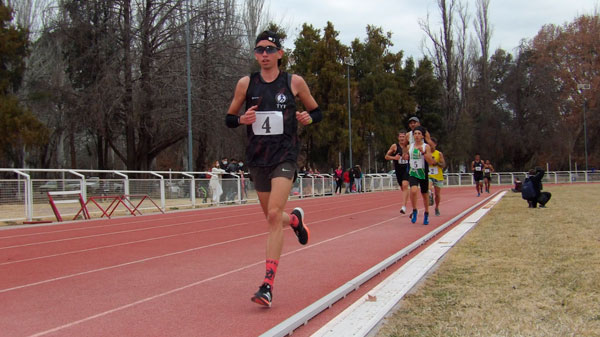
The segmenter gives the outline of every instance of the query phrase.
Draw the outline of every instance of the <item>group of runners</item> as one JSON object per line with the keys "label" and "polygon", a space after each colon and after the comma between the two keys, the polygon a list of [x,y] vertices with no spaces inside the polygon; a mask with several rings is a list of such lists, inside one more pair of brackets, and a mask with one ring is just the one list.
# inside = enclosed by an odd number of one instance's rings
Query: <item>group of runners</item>
{"label": "group of runners", "polygon": [[[297,161],[301,143],[298,138],[298,124],[308,127],[322,120],[323,115],[308,86],[301,76],[284,72],[279,69],[283,55],[280,38],[275,32],[264,31],[255,39],[254,56],[260,67],[260,71],[241,78],[236,85],[233,98],[225,118],[225,123],[230,129],[245,125],[248,139],[246,150],[246,163],[267,222],[268,234],[266,245],[265,276],[258,290],[250,299],[254,302],[270,308],[273,299],[272,290],[283,245],[283,230],[289,225],[302,245],[306,245],[311,237],[303,209],[298,207],[288,213],[284,211],[297,171]],[[446,165],[443,154],[436,149],[437,142],[421,125],[417,116],[409,119],[410,132],[399,132],[397,143],[393,144],[386,155],[386,159],[394,160],[398,181],[404,192],[404,202],[400,212],[406,213],[406,205],[409,195],[412,205],[411,221],[415,223],[418,217],[417,200],[420,190],[425,210],[423,220],[424,225],[429,224],[429,190],[434,190],[435,215],[440,215],[441,188],[444,180],[443,171]],[[305,111],[297,111],[297,98],[303,104]]]}
{"label": "group of runners", "polygon": [[[429,206],[435,205],[435,215],[440,216],[441,190],[444,184],[444,178],[443,171],[446,165],[443,153],[437,149],[438,140],[430,135],[428,131],[420,125],[420,120],[416,116],[410,118],[408,124],[410,131],[407,132],[403,130],[399,132],[397,142],[391,145],[384,158],[393,161],[396,178],[403,193],[403,201],[400,213],[406,214],[408,201],[411,200],[412,211],[410,215],[412,224],[416,222],[418,215],[417,202],[419,191],[422,197],[424,210],[423,225],[429,225]],[[476,154],[471,166],[478,198],[483,192],[484,184],[486,193],[490,193],[491,178],[494,168],[490,160],[482,161],[480,155]]]}
{"label": "group of runners", "polygon": [[485,184],[485,192],[490,193],[491,175],[494,171],[494,168],[489,159],[484,161],[482,160],[479,154],[475,154],[475,160],[471,163],[471,167],[473,174],[478,198],[483,192],[483,188]]}
{"label": "group of runners", "polygon": [[441,189],[444,182],[443,169],[447,166],[443,154],[437,148],[437,139],[431,137],[428,131],[420,124],[420,120],[416,116],[410,118],[408,124],[410,131],[407,132],[403,130],[398,133],[398,141],[391,145],[384,158],[393,161],[397,180],[403,193],[403,201],[400,212],[406,215],[408,199],[411,201],[412,210],[410,214],[411,222],[416,224],[418,216],[418,207],[417,202],[418,194],[421,194],[424,209],[423,224],[429,225],[429,206],[435,205],[435,215],[440,216]]}

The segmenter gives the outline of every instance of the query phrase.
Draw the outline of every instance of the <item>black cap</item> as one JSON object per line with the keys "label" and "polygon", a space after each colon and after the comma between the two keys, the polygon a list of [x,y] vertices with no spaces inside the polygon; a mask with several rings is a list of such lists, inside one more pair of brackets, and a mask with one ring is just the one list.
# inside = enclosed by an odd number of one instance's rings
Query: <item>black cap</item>
{"label": "black cap", "polygon": [[412,131],[419,131],[421,132],[424,137],[426,132],[426,131],[424,127],[420,126],[418,126]]}
{"label": "black cap", "polygon": [[267,30],[258,35],[255,42],[255,45],[259,43],[260,41],[265,40],[269,41],[275,44],[277,48],[281,48],[280,38],[275,32]]}

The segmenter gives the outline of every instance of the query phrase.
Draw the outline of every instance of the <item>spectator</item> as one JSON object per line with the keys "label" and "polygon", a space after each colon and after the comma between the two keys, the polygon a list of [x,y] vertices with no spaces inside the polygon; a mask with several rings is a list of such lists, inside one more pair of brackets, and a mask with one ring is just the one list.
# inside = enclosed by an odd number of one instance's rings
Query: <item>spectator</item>
{"label": "spectator", "polygon": [[353,172],[355,180],[356,192],[362,192],[362,173],[359,165],[356,165],[354,168],[354,172]]}
{"label": "spectator", "polygon": [[233,201],[236,199],[237,189],[237,182],[236,178],[233,174],[238,174],[239,167],[236,159],[232,158],[227,166],[226,171],[228,173],[233,173],[226,175],[229,180],[227,181],[225,191],[226,195],[225,197],[226,201]]}
{"label": "spectator", "polygon": [[350,170],[351,169],[349,169],[344,172],[343,177],[345,185],[345,194],[349,193],[349,192],[351,189]]}
{"label": "spectator", "polygon": [[209,184],[209,188],[211,192],[213,205],[218,203],[223,192],[221,185],[219,176],[226,172],[222,168],[221,170],[219,161],[215,161],[215,162],[211,170],[211,176]]}
{"label": "spectator", "polygon": [[246,203],[245,199],[247,198],[248,194],[248,183],[246,179],[247,179],[248,171],[247,167],[245,167],[243,161],[239,161],[238,166],[238,171],[237,171],[240,177],[241,181],[241,195],[242,203]]}
{"label": "spectator", "polygon": [[542,192],[543,187],[542,184],[542,180],[545,173],[543,169],[538,167],[538,168],[529,170],[528,176],[525,180],[522,185],[522,198],[528,201],[529,208],[537,208],[537,204],[539,203],[541,208],[545,208],[545,206],[551,197],[551,193],[547,192]]}
{"label": "spectator", "polygon": [[342,191],[343,177],[343,170],[341,165],[339,165],[337,169],[334,172],[335,179],[336,185],[335,194],[338,194],[338,189],[340,195]]}

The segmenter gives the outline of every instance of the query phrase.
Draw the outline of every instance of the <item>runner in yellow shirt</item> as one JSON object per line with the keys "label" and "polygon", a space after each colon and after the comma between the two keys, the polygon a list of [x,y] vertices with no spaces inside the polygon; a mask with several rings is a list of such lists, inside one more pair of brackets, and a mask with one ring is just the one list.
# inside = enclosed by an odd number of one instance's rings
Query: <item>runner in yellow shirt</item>
{"label": "runner in yellow shirt", "polygon": [[433,163],[429,167],[429,175],[430,181],[433,186],[435,199],[435,215],[438,216],[440,215],[439,207],[441,200],[441,190],[443,186],[444,182],[443,170],[446,165],[443,153],[436,149],[438,143],[437,139],[432,137],[433,142],[430,145],[432,152]]}

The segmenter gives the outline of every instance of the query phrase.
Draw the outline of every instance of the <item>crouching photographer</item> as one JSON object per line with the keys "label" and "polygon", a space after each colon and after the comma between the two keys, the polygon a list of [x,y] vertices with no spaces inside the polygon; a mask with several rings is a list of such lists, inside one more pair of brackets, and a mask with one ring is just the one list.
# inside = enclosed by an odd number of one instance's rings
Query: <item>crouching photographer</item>
{"label": "crouching photographer", "polygon": [[542,192],[543,188],[542,184],[542,180],[545,172],[542,168],[536,167],[535,169],[531,169],[528,173],[528,177],[523,181],[521,188],[522,198],[528,201],[529,208],[537,208],[539,202],[540,208],[544,208],[546,204],[547,204],[551,197],[551,192]]}

